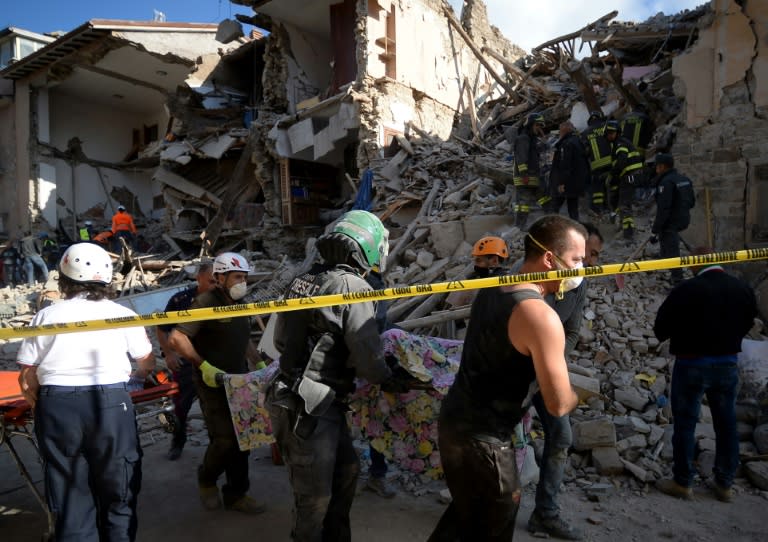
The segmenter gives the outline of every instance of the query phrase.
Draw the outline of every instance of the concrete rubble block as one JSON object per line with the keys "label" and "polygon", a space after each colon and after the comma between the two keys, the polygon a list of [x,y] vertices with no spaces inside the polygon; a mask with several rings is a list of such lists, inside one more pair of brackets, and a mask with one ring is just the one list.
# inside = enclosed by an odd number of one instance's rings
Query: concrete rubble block
{"label": "concrete rubble block", "polygon": [[695,438],[698,440],[705,438],[708,438],[713,440],[716,438],[713,425],[705,423],[699,423],[696,427],[695,434]]}
{"label": "concrete rubble block", "polygon": [[616,449],[620,454],[625,452],[631,449],[641,449],[647,447],[647,440],[645,436],[640,434],[637,434],[632,436],[625,438],[621,440],[616,443]]}
{"label": "concrete rubble block", "polygon": [[471,257],[472,245],[463,240],[456,249],[454,253],[451,255],[451,259],[455,261],[461,260]]}
{"label": "concrete rubble block", "polygon": [[464,237],[469,243],[473,244],[478,240],[486,235],[490,235],[490,232],[498,232],[501,230],[509,228],[513,223],[514,217],[510,215],[482,215],[478,216],[473,216],[468,218],[463,221],[464,227]]}
{"label": "concrete rubble block", "polygon": [[641,412],[645,408],[649,401],[649,395],[643,390],[639,390],[635,388],[624,388],[614,390],[614,399],[632,410]]}
{"label": "concrete rubble block", "polygon": [[616,431],[613,422],[607,418],[600,418],[598,419],[575,423],[573,428],[573,446],[578,451],[590,450],[597,447],[611,447],[616,445]]}
{"label": "concrete rubble block", "polygon": [[591,450],[592,464],[600,475],[608,476],[620,474],[625,470],[618,452],[614,446],[607,446],[605,447],[596,447]]}
{"label": "concrete rubble block", "polygon": [[752,440],[754,431],[754,426],[745,422],[738,421],[737,424],[737,430],[739,437],[739,441],[743,441]]}
{"label": "concrete rubble block", "polygon": [[707,405],[702,404],[700,410],[699,423],[712,423],[712,419],[711,410]]}
{"label": "concrete rubble block", "polygon": [[628,424],[636,433],[647,434],[651,432],[651,428],[648,423],[643,420],[639,418],[631,415],[628,419]]}
{"label": "concrete rubble block", "polygon": [[757,426],[753,434],[753,439],[757,448],[758,452],[761,454],[768,454],[768,423]]}
{"label": "concrete rubble block", "polygon": [[603,483],[594,483],[584,488],[584,491],[588,499],[592,502],[596,502],[605,500],[611,498],[615,491],[615,487],[611,484]]}
{"label": "concrete rubble block", "polygon": [[426,250],[423,249],[418,251],[416,259],[416,263],[424,269],[428,269],[433,263],[435,259],[435,255]]}
{"label": "concrete rubble block", "polygon": [[313,123],[311,118],[307,118],[294,124],[287,129],[292,154],[298,153],[314,145],[314,132]]}
{"label": "concrete rubble block", "polygon": [[409,248],[404,251],[403,256],[403,261],[406,263],[410,264],[414,262],[416,262],[418,254],[415,249]]}
{"label": "concrete rubble block", "polygon": [[634,382],[635,372],[631,371],[617,371],[610,376],[609,382],[613,387],[618,388],[623,388],[631,386]]}
{"label": "concrete rubble block", "polygon": [[615,329],[620,329],[621,328],[619,317],[615,313],[611,312],[607,312],[604,316],[604,322],[607,327]]}
{"label": "concrete rubble block", "polygon": [[756,446],[750,441],[740,441],[739,444],[739,455],[742,457],[749,457],[759,455]]}
{"label": "concrete rubble block", "polygon": [[649,389],[653,393],[658,397],[666,392],[667,384],[667,378],[663,375],[657,375],[656,380],[651,384]]}
{"label": "concrete rubble block", "polygon": [[580,401],[585,401],[590,397],[600,395],[600,382],[597,378],[592,378],[571,372],[569,373],[570,382]]}
{"label": "concrete rubble block", "polygon": [[585,325],[581,325],[579,332],[579,342],[582,344],[590,344],[596,340],[596,336],[594,332]]}
{"label": "concrete rubble block", "polygon": [[697,441],[697,446],[699,450],[704,451],[715,451],[716,447],[716,442],[714,439],[706,438],[702,438]]}
{"label": "concrete rubble block", "polygon": [[664,429],[656,424],[650,426],[651,431],[647,436],[648,444],[652,446],[656,445],[664,436]]}
{"label": "concrete rubble block", "polygon": [[215,38],[218,41],[225,44],[244,36],[242,25],[237,20],[231,19],[223,19],[218,25]]}
{"label": "concrete rubble block", "polygon": [[653,474],[648,472],[643,468],[631,462],[621,458],[621,461],[627,471],[628,471],[640,481],[646,483],[644,482],[649,482],[655,479]]}
{"label": "concrete rubble block", "polygon": [[636,340],[630,342],[630,346],[633,351],[641,354],[645,354],[649,352],[649,346],[647,341],[643,340]]}
{"label": "concrete rubble block", "polygon": [[462,221],[451,221],[446,222],[430,224],[430,233],[433,247],[438,258],[443,258],[450,257],[464,240],[464,231]]}
{"label": "concrete rubble block", "polygon": [[768,461],[752,461],[744,464],[744,468],[743,469],[750,482],[756,487],[764,491],[768,491]]}

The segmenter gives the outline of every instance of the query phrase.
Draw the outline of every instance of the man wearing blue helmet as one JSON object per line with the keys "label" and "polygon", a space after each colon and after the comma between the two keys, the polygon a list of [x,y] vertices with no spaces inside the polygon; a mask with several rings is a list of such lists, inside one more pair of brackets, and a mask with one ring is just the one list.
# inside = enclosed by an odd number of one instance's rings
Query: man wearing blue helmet
{"label": "man wearing blue helmet", "polygon": [[[350,512],[359,473],[359,462],[345,418],[347,395],[355,389],[354,378],[361,377],[374,384],[381,383],[388,391],[406,391],[385,362],[375,314],[374,301],[278,313],[274,344],[280,352],[280,369],[267,390],[267,404],[276,440],[289,471],[294,497],[294,520],[291,537],[294,541],[351,540]],[[341,217],[331,232],[318,238],[317,247],[322,259],[308,271],[294,278],[286,290],[285,298],[302,298],[334,294],[373,292],[364,277],[375,266],[384,271],[388,249],[388,231],[376,216],[366,211],[350,211]]]}

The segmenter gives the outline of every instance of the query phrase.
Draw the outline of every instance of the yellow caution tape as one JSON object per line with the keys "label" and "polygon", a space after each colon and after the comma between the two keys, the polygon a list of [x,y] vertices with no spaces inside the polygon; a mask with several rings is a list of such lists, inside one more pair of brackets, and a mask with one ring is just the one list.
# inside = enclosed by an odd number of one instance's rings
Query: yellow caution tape
{"label": "yellow caution tape", "polygon": [[126,317],[0,329],[0,339],[4,339],[129,327],[174,324],[185,322],[248,316],[296,310],[319,308],[338,305],[400,298],[535,282],[541,282],[579,276],[592,277],[660,270],[709,264],[723,264],[768,259],[768,249],[749,249],[744,250],[683,257],[612,264],[575,269],[558,270],[466,280],[460,280],[383,289],[379,290],[260,302],[180,311],[162,312]]}

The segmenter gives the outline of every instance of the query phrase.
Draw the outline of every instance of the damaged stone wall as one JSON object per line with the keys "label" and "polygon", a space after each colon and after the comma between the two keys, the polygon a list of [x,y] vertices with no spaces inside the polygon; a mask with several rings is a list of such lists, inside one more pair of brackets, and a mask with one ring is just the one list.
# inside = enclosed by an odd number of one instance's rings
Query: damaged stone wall
{"label": "damaged stone wall", "polygon": [[685,107],[672,151],[677,160],[678,169],[692,178],[698,187],[699,201],[694,211],[688,235],[698,244],[705,244],[710,236],[715,249],[765,245],[768,241],[768,222],[758,204],[768,196],[768,176],[759,174],[768,167],[768,151],[763,143],[768,137],[768,124],[765,120],[768,103],[768,44],[765,39],[765,29],[768,24],[768,4],[761,2],[736,2],[732,0],[712,0],[712,16],[703,21],[698,43],[687,52],[676,58],[673,64],[673,73],[676,77],[675,90],[685,101]]}
{"label": "damaged stone wall", "polygon": [[482,47],[486,47],[495,51],[511,61],[522,57],[527,54],[523,49],[512,43],[505,37],[497,27],[490,24],[485,3],[481,0],[465,0],[461,15],[461,21],[462,25],[477,44]]}

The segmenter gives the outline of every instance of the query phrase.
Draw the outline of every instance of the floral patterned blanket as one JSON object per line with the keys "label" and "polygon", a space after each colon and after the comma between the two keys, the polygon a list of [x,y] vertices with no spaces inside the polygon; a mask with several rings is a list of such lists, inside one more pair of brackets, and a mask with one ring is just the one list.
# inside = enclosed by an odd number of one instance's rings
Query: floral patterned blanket
{"label": "floral patterned blanket", "polygon": [[[431,381],[433,390],[415,390],[402,394],[382,393],[378,387],[361,380],[357,381],[357,389],[350,400],[352,422],[373,447],[382,453],[402,470],[437,478],[442,475],[437,440],[437,420],[441,402],[453,382],[461,357],[462,341],[415,335],[393,328],[382,335],[385,356],[397,358],[399,364],[419,380]],[[224,383],[241,451],[272,443],[270,418],[264,406],[263,387],[279,367],[276,362],[263,369],[243,375],[228,375]],[[530,429],[531,419],[528,413],[517,427],[514,442],[517,449],[517,464],[521,468],[525,455],[526,436]]]}

